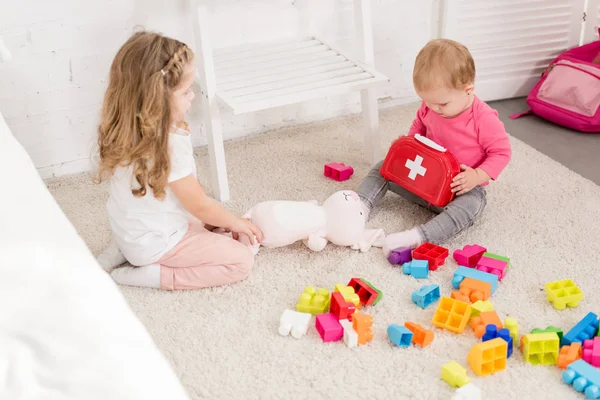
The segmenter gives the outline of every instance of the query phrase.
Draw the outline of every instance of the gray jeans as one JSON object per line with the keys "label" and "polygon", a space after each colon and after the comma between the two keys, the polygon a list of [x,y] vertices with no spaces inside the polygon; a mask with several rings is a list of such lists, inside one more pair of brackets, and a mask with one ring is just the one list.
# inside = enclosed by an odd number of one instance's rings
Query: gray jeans
{"label": "gray jeans", "polygon": [[437,214],[432,220],[418,227],[422,237],[425,241],[437,244],[441,244],[474,224],[485,208],[487,202],[485,189],[479,185],[469,192],[455,197],[453,201],[443,208],[429,205],[426,201],[394,183],[387,180],[380,175],[381,161],[371,169],[359,186],[358,193],[361,199],[371,210],[376,207],[387,193],[388,189],[412,202],[420,205]]}

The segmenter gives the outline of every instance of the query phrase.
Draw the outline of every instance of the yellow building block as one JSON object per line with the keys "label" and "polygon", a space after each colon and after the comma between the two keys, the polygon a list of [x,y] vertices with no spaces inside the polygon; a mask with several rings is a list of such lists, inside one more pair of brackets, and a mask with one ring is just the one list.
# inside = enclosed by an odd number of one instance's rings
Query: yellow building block
{"label": "yellow building block", "polygon": [[476,317],[481,313],[484,312],[494,311],[494,307],[491,301],[489,300],[481,301],[483,300],[479,300],[477,301],[471,305],[472,311],[471,318]]}
{"label": "yellow building block", "polygon": [[525,361],[530,363],[533,365],[554,365],[557,363],[559,351],[559,338],[557,334],[553,332],[549,333],[538,333],[525,335],[523,343],[523,357]]}
{"label": "yellow building block", "polygon": [[518,342],[518,338],[519,326],[516,319],[511,317],[509,317],[505,319],[504,323],[504,327],[509,330],[511,336],[513,340],[513,347],[517,347],[516,346]]}
{"label": "yellow building block", "polygon": [[583,293],[575,283],[570,279],[563,280],[547,283],[544,288],[548,296],[548,301],[553,304],[553,307],[558,310],[562,310],[567,307],[577,307],[583,298]]}
{"label": "yellow building block", "polygon": [[308,286],[300,296],[296,309],[299,312],[309,313],[315,315],[324,313],[328,311],[330,303],[330,292],[326,289],[322,288],[317,291],[315,287]]}
{"label": "yellow building block", "polygon": [[459,364],[455,361],[452,361],[442,366],[442,379],[451,386],[458,388],[468,384],[470,380],[465,369]]}
{"label": "yellow building block", "polygon": [[353,303],[356,307],[359,307],[360,302],[360,298],[358,294],[355,291],[353,287],[338,283],[334,287],[334,291],[336,292],[340,292],[344,298],[345,301]]}
{"label": "yellow building block", "polygon": [[506,367],[508,344],[503,338],[496,338],[491,340],[476,344],[472,348],[467,357],[468,362],[470,367],[476,375],[481,376],[491,375],[492,374],[504,370]]}
{"label": "yellow building block", "polygon": [[441,299],[432,321],[433,325],[440,328],[446,329],[452,332],[459,333],[463,332],[470,318],[472,310],[470,304],[444,296]]}

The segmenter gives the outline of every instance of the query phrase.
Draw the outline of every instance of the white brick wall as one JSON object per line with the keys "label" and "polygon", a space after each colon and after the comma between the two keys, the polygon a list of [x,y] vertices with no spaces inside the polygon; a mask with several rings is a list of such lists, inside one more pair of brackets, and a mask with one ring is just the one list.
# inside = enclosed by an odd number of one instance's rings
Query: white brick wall
{"label": "white brick wall", "polygon": [[[100,108],[110,64],[117,49],[128,38],[135,23],[174,36],[193,45],[188,0],[24,0],[20,1],[0,0],[0,32],[13,56],[12,62],[0,64],[0,109],[17,139],[23,144],[44,177],[88,170],[97,128]],[[416,100],[411,83],[412,65],[416,52],[430,38],[436,23],[433,10],[437,0],[406,1],[390,0],[372,0],[376,59],[376,67],[392,79],[392,87],[380,91],[382,106]],[[293,34],[302,22],[299,11],[303,0],[206,0],[211,2],[213,38],[217,47]],[[315,101],[268,111],[234,117],[226,112],[222,113],[224,135],[226,139],[252,134],[285,125],[315,121],[358,111],[358,95],[350,95]],[[343,47],[352,46],[353,32],[352,0],[316,0],[312,11],[321,35]],[[195,131],[195,145],[205,145],[205,137],[197,114],[192,112],[190,119]]]}

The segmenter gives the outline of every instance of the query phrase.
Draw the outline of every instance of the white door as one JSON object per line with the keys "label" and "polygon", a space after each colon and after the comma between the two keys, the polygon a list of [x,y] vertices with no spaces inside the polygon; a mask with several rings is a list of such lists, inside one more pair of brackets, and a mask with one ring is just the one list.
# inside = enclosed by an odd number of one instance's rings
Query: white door
{"label": "white door", "polygon": [[564,50],[579,44],[586,0],[445,0],[442,22],[442,37],[456,40],[467,46],[472,53],[475,60],[477,73],[476,84],[476,94],[485,101],[523,96],[527,95],[551,60]]}
{"label": "white door", "polygon": [[599,36],[598,31],[600,28],[600,0],[588,0],[588,8],[586,13],[585,32],[584,39],[584,43],[589,43],[593,41],[599,40]]}

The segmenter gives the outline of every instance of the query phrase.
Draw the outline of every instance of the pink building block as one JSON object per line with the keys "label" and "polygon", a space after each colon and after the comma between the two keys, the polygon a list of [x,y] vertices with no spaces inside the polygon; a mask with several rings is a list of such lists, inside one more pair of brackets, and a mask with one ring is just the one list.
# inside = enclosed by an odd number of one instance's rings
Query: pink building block
{"label": "pink building block", "polygon": [[338,341],[342,339],[344,335],[344,331],[342,326],[337,318],[334,314],[330,313],[326,313],[324,314],[320,314],[316,316],[316,321],[315,326],[321,337],[324,342]]}
{"label": "pink building block", "polygon": [[591,340],[585,340],[583,345],[583,349],[582,358],[591,365],[595,367],[600,367],[600,337],[596,337]]}
{"label": "pink building block", "polygon": [[324,176],[328,177],[337,181],[344,181],[348,179],[352,176],[354,171],[353,168],[342,163],[329,163],[324,165]]}
{"label": "pink building block", "polygon": [[476,268],[477,264],[487,250],[487,249],[481,246],[477,245],[465,245],[462,250],[456,250],[453,255],[453,256],[457,263],[461,266],[465,266],[471,268]]}
{"label": "pink building block", "polygon": [[503,278],[505,276],[507,265],[508,264],[504,261],[484,256],[478,261],[476,269],[481,271],[497,275],[500,282]]}

